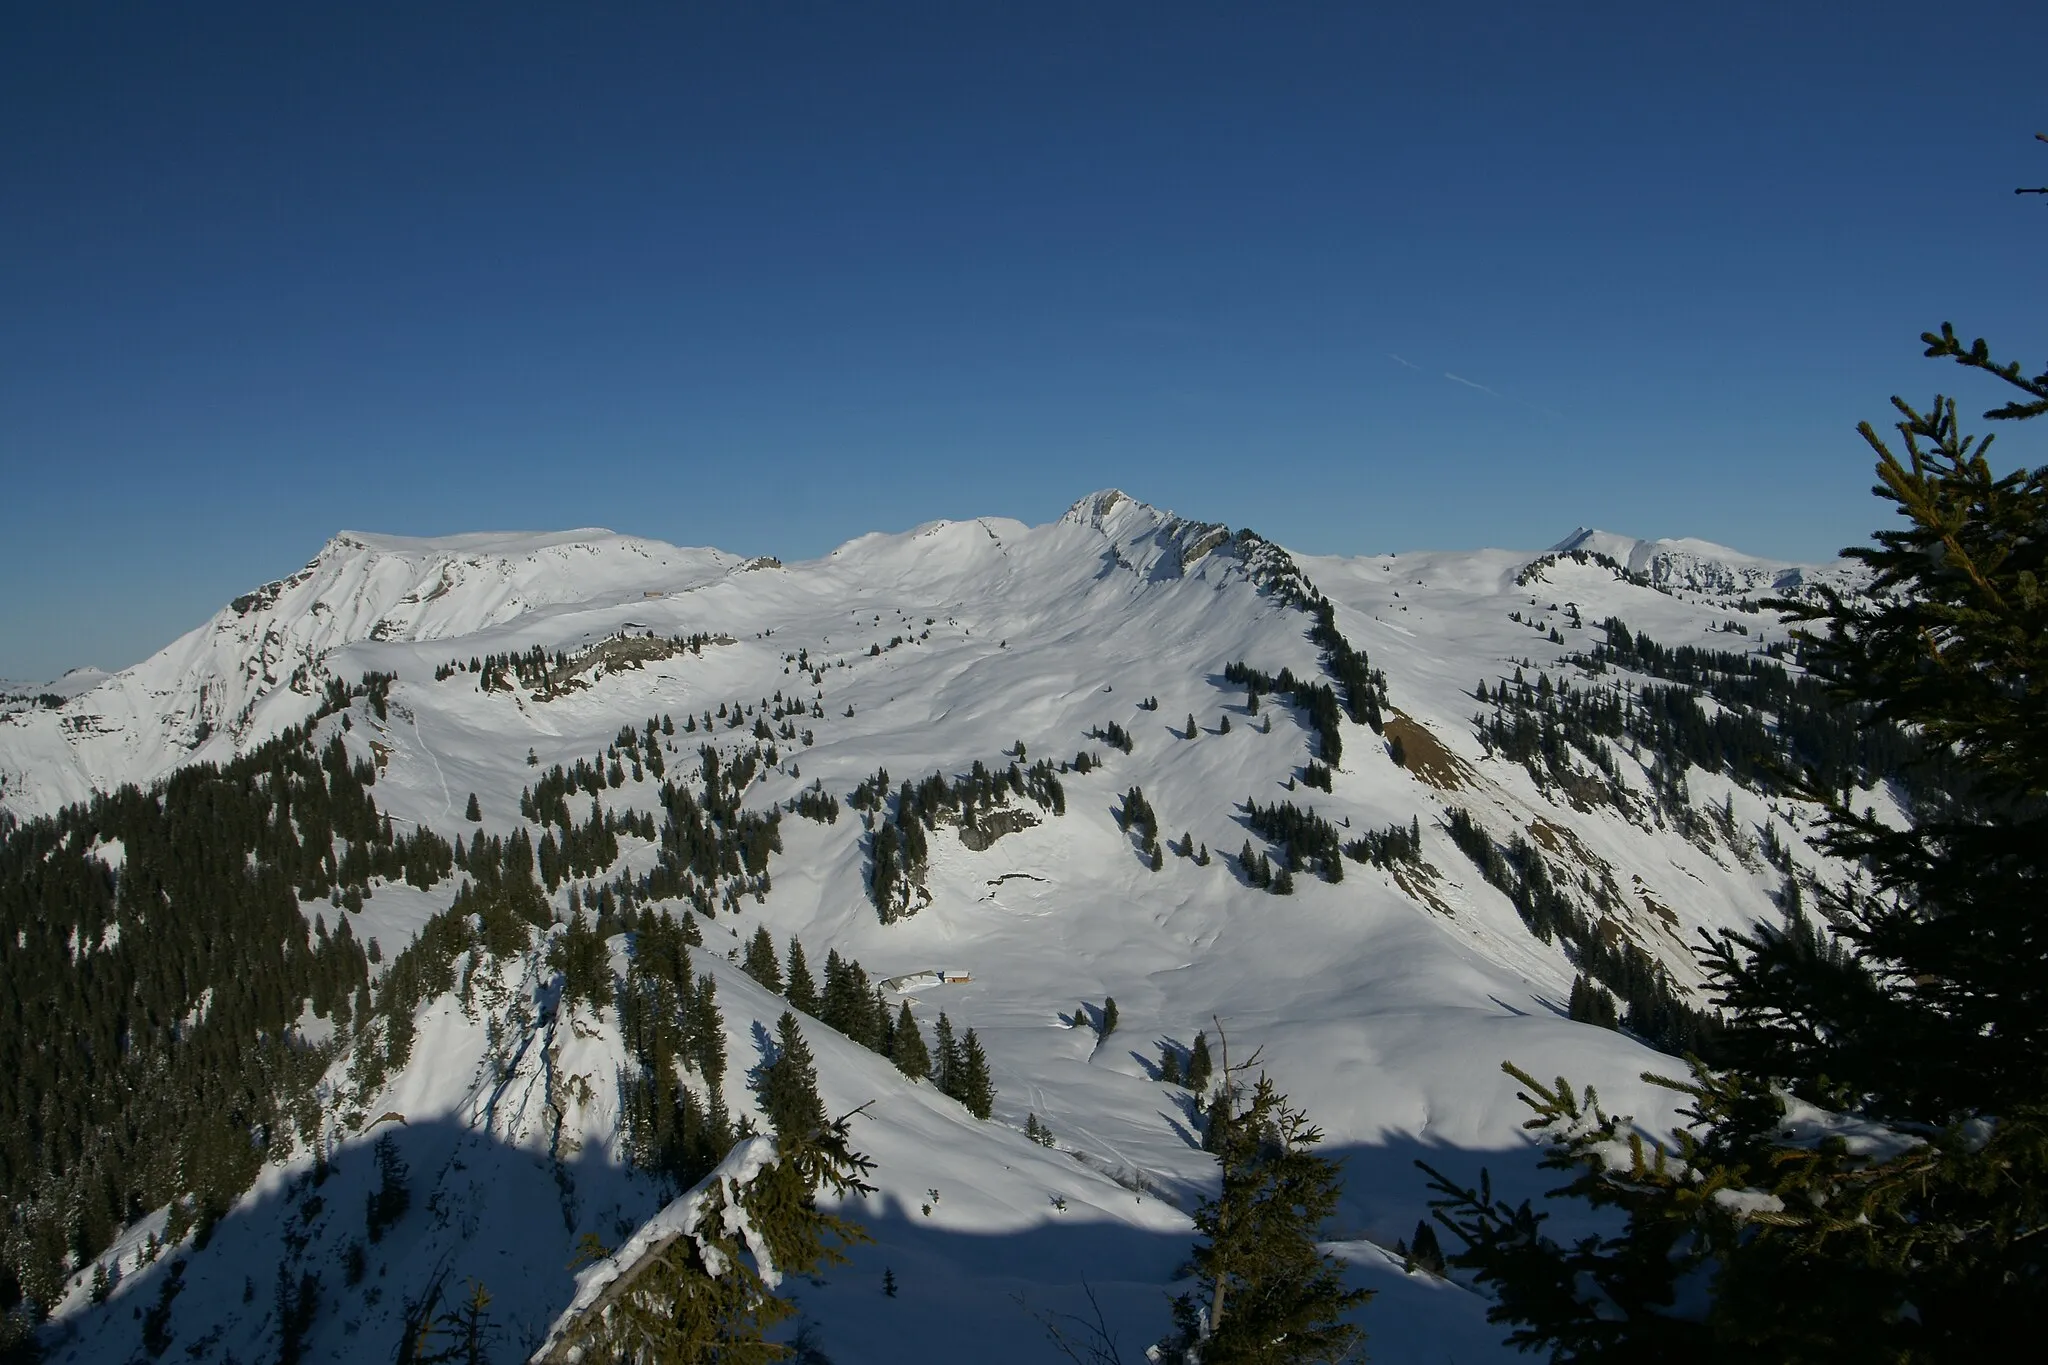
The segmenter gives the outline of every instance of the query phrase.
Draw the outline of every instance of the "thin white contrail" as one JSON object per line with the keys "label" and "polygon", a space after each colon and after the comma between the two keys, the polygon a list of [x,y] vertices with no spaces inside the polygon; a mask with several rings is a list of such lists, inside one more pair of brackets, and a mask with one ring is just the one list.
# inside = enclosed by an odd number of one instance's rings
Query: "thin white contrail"
{"label": "thin white contrail", "polygon": [[1444,372],[1443,378],[1480,391],[1497,398],[1504,397],[1500,393],[1485,385],[1465,378],[1450,372]]}

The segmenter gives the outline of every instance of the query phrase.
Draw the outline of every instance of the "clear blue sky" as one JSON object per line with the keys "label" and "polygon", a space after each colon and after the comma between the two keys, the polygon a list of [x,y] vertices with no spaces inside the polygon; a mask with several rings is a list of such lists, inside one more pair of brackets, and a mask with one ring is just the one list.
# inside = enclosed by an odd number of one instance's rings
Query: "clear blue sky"
{"label": "clear blue sky", "polygon": [[[1041,521],[1101,485],[1319,552],[1549,543],[1582,522],[1640,535],[1696,535],[1783,557],[1821,557],[1866,534],[1878,515],[1854,422],[1944,386],[1987,408],[1989,388],[1918,357],[1917,332],[1946,319],[2038,364],[2048,207],[2011,189],[2048,182],[2047,5],[1875,4],[1068,5],[956,4],[23,5],[0,14],[0,676],[42,678],[73,664],[128,665],[252,585],[294,570],[340,527],[410,534],[588,525],[800,558],[864,531],[983,513]],[[2040,436],[2016,431],[2006,458],[2042,463]]]}

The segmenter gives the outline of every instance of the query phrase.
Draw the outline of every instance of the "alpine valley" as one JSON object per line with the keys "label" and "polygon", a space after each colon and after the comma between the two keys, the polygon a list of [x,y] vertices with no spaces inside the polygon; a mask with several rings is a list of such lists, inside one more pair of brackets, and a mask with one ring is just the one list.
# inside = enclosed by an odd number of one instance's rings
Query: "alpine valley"
{"label": "alpine valley", "polygon": [[[1859,589],[1859,568],[1770,562],[1708,544],[1577,531],[1550,549],[1317,558],[1103,491],[1042,527],[989,517],[857,538],[816,562],[786,564],[596,531],[415,540],[349,532],[133,669],[8,690],[0,711],[0,1170],[6,1218],[0,1305],[51,1361],[525,1359],[662,1235],[706,1176],[740,1182],[795,1012],[820,1096],[872,1169],[823,1204],[866,1230],[842,1264],[778,1280],[797,1313],[770,1333],[811,1360],[1045,1362],[1090,1341],[1135,1360],[1167,1333],[1218,1160],[1204,1145],[1217,1086],[1264,1073],[1318,1128],[1343,1182],[1323,1248],[1372,1299],[1352,1312],[1372,1361],[1424,1365],[1516,1359],[1474,1288],[1436,1272],[1421,1161],[1517,1201],[1554,1187],[1504,1059],[1539,1077],[1569,1076],[1652,1134],[1670,1131],[1682,1097],[1645,1079],[1714,1052],[1715,1020],[1693,952],[1701,933],[1779,922],[1859,874],[1808,845],[1817,812],[1787,776],[1807,771],[1858,807],[1904,820],[1903,736],[1831,701],[1767,598]],[[1555,1236],[1592,1225],[1576,1203],[1556,1209]]]}

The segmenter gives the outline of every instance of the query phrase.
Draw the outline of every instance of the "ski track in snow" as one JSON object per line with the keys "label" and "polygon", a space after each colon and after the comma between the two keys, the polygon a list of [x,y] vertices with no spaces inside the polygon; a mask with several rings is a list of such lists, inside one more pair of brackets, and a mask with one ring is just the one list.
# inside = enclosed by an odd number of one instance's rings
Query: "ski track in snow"
{"label": "ski track in snow", "polygon": [[443,794],[443,813],[453,822],[458,816],[444,770],[437,754],[420,733],[416,711],[410,717],[416,744],[433,764]]}

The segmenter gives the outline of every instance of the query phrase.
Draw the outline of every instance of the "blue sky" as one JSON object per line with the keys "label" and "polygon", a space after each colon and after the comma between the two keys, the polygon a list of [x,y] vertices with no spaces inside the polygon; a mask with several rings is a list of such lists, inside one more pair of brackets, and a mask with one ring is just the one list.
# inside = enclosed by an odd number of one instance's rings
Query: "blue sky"
{"label": "blue sky", "polygon": [[[1695,535],[1782,557],[1820,557],[1865,536],[1880,514],[1854,422],[1944,386],[1987,408],[1987,387],[1918,357],[1917,333],[1945,319],[2038,363],[2048,207],[2011,189],[2048,182],[2041,72],[2048,8],[2020,5],[1535,5],[1033,4],[10,6],[0,18],[0,676],[43,678],[77,662],[125,666],[199,622],[230,595],[296,568],[340,527],[413,534],[592,525],[791,559],[935,517],[1001,514],[1039,522],[1102,485],[1320,552],[1550,543],[1582,523],[1648,536]],[[2040,436],[2016,430],[2005,460],[2042,463]]]}

